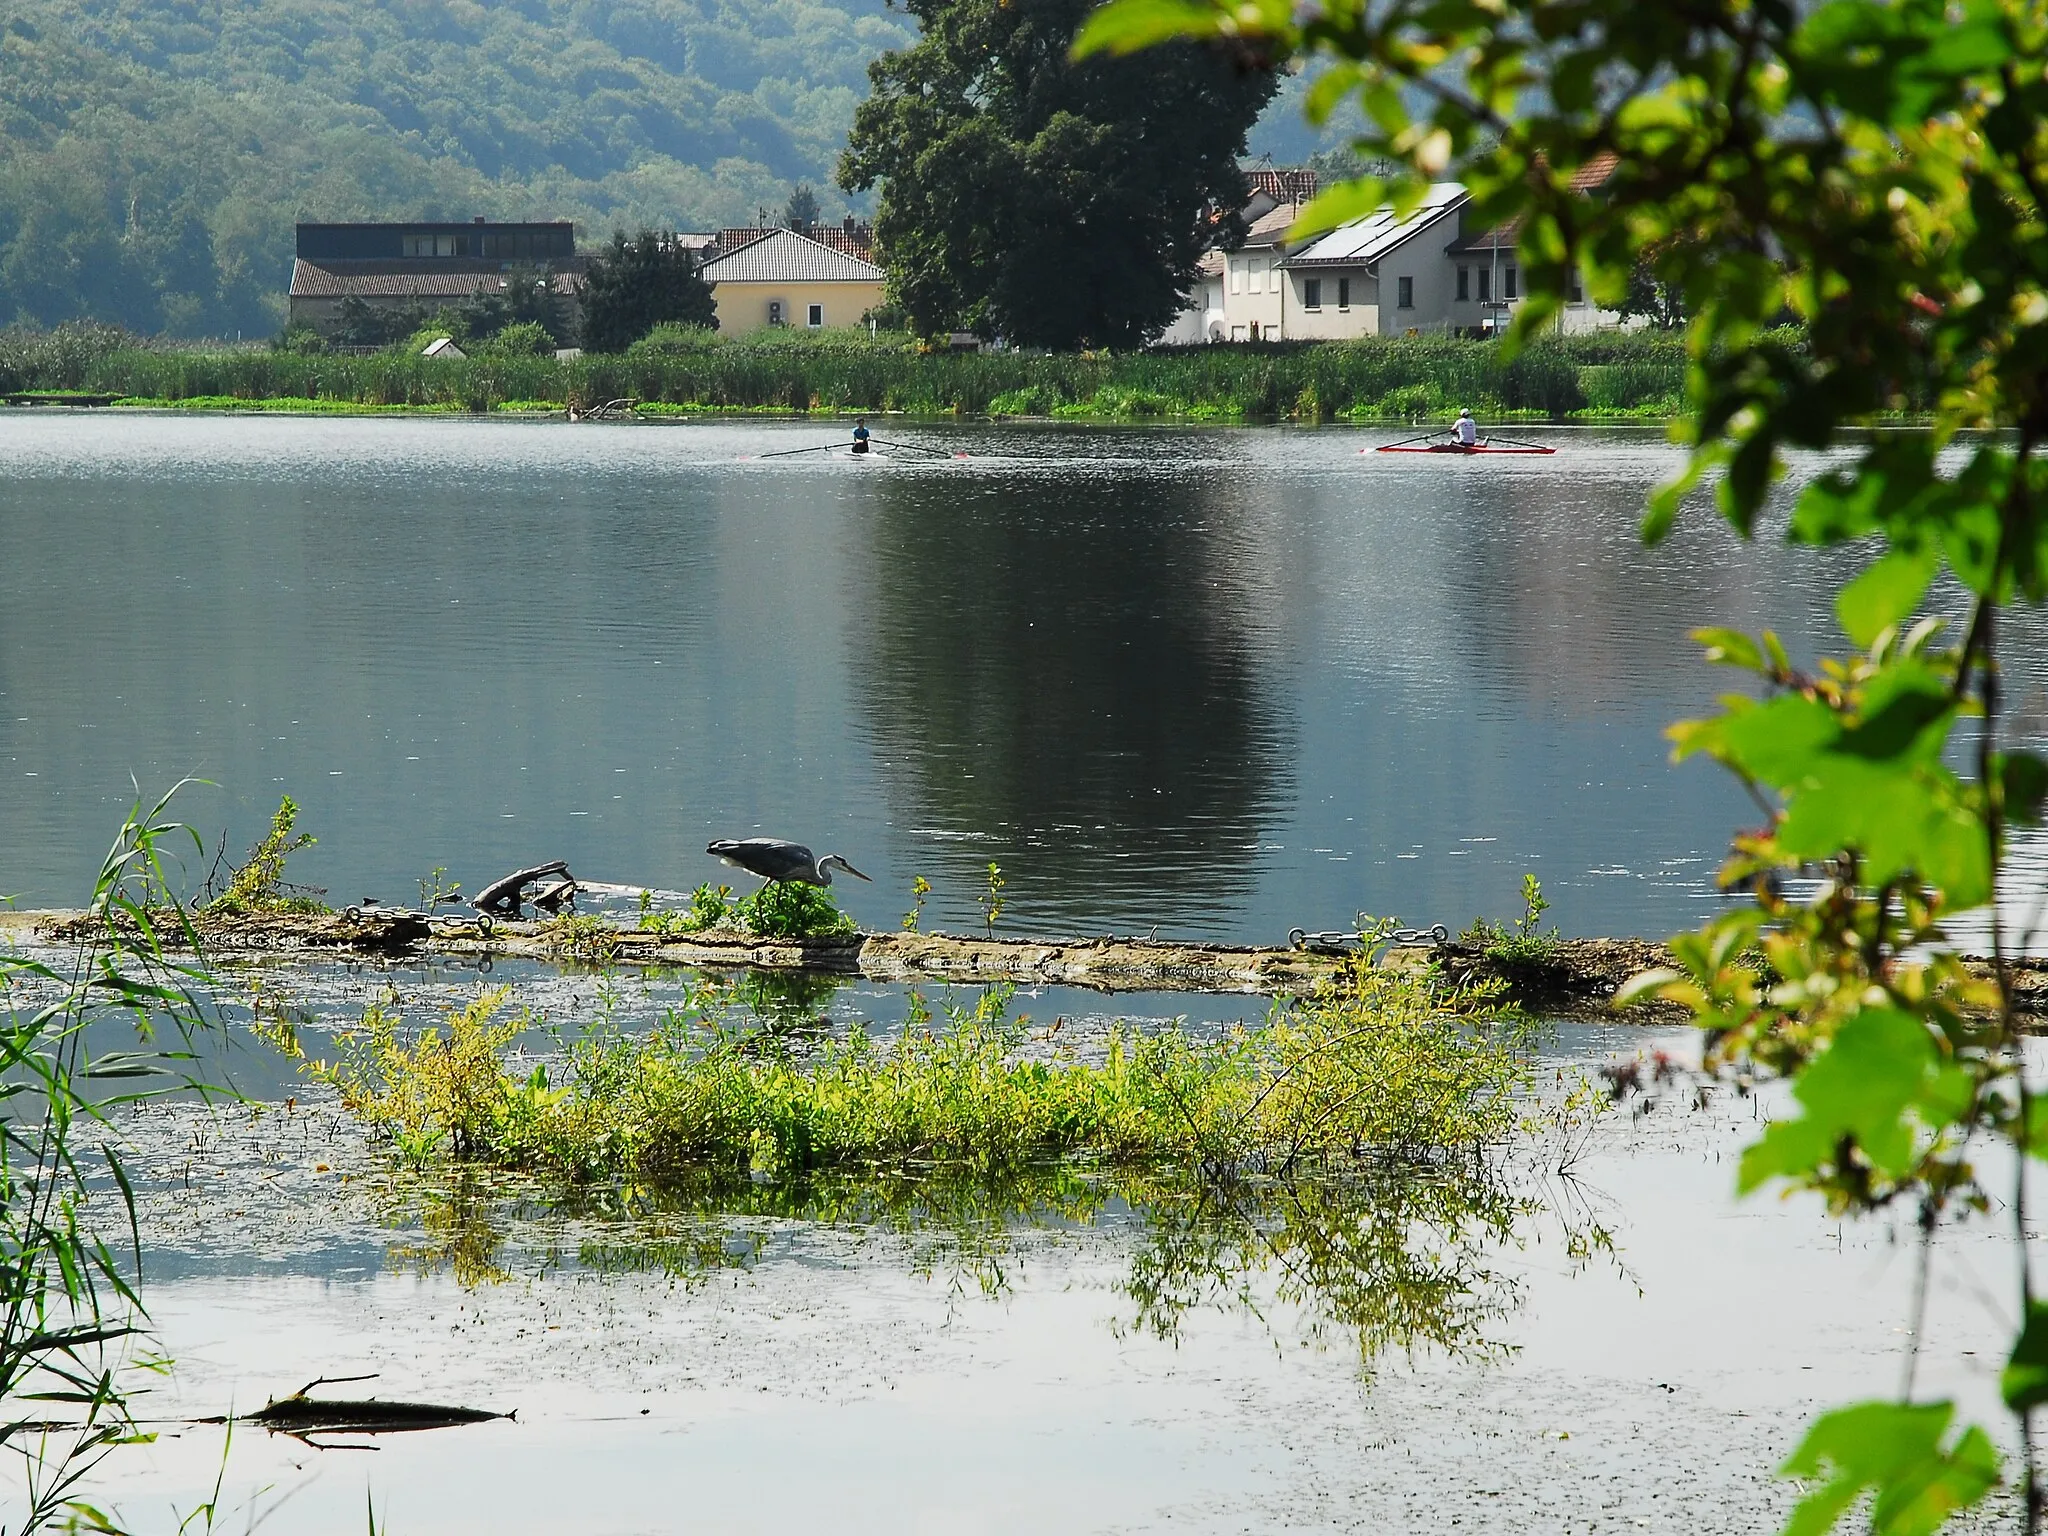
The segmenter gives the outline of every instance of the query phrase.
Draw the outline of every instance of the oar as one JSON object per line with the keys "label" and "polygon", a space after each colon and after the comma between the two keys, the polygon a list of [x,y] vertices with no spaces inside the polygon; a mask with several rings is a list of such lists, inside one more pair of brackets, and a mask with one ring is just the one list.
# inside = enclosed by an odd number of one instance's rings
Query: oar
{"label": "oar", "polygon": [[788,450],[783,450],[750,457],[765,459],[823,451],[831,451],[840,445],[835,443]]}
{"label": "oar", "polygon": [[968,457],[966,453],[943,450],[935,450],[918,445],[879,439],[870,439],[875,443],[885,446],[923,453],[931,456],[964,459]]}
{"label": "oar", "polygon": [[1535,448],[1544,446],[1520,440],[1489,434],[1484,440],[1488,444],[1496,442],[1518,447]]}
{"label": "oar", "polygon": [[[1392,444],[1379,445],[1383,448],[1396,448],[1415,443],[1424,442],[1441,435],[1441,432],[1430,432],[1408,439],[1398,441]],[[1374,449],[1361,448],[1358,453],[1362,454],[1380,450]]]}

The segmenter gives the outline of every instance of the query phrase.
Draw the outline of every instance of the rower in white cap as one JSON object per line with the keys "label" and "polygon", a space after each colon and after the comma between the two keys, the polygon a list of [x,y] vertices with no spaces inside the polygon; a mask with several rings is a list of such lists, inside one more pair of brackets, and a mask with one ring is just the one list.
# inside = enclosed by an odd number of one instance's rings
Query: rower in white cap
{"label": "rower in white cap", "polygon": [[1478,430],[1476,422],[1468,408],[1461,408],[1454,430],[1459,444],[1467,448],[1477,447],[1478,442]]}

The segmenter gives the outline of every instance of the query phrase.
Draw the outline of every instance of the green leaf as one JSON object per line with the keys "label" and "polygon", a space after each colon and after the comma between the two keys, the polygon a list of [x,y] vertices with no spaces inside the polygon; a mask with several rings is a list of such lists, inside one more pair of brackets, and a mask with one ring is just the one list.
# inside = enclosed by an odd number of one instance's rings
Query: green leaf
{"label": "green leaf", "polygon": [[1219,8],[1186,0],[1113,0],[1089,15],[1072,44],[1071,57],[1077,60],[1102,52],[1123,55],[1179,38],[1202,38],[1217,35],[1224,15]]}
{"label": "green leaf", "polygon": [[1821,545],[1836,543],[1871,533],[1879,526],[1874,511],[1887,482],[1883,473],[1866,465],[1858,472],[1839,469],[1817,477],[1803,490],[1796,504],[1787,536],[1794,542]]}
{"label": "green leaf", "polygon": [[1874,1494],[1870,1512],[1871,1536],[1931,1536],[1952,1514],[1977,1504],[2001,1479],[1998,1453],[1980,1427],[1970,1426],[1949,1450],[1941,1445],[1954,1414],[1952,1402],[1925,1404],[1864,1403],[1830,1412],[1818,1419],[1780,1471],[1785,1477],[1826,1481],[1798,1502],[1783,1536],[1824,1536],[1868,1489]]}
{"label": "green leaf", "polygon": [[1999,762],[2005,813],[2008,822],[2021,825],[2036,825],[2042,820],[2044,801],[2048,801],[2048,762],[2034,752],[2016,751],[2002,756]]}
{"label": "green leaf", "polygon": [[1623,1009],[1645,1000],[1661,997],[1667,987],[1689,979],[1684,972],[1668,967],[1660,967],[1638,973],[1618,988],[1612,1000],[1612,1007]]}
{"label": "green leaf", "polygon": [[1939,556],[1932,547],[1920,550],[1892,549],[1841,590],[1835,607],[1845,633],[1860,647],[1870,647],[1882,631],[1899,623],[1917,608],[1938,568]]}
{"label": "green leaf", "polygon": [[1707,627],[1692,631],[1690,637],[1704,648],[1705,660],[1712,664],[1732,666],[1760,673],[1767,671],[1762,648],[1753,638],[1739,631],[1727,628]]}
{"label": "green leaf", "polygon": [[2048,1302],[2030,1301],[2025,1324],[2000,1379],[2001,1393],[2007,1405],[2016,1412],[2024,1412],[2048,1403]]}
{"label": "green leaf", "polygon": [[1386,201],[1387,183],[1376,177],[1366,177],[1340,182],[1318,193],[1303,208],[1285,238],[1291,242],[1329,231],[1353,219],[1371,213]]}
{"label": "green leaf", "polygon": [[1804,1112],[1800,1119],[1777,1122],[1743,1153],[1737,1187],[1746,1194],[1773,1177],[1806,1178],[1841,1159],[1844,1142],[1852,1142],[1873,1167],[1895,1179],[1911,1171],[1926,1134],[1951,1122],[1967,1108],[1968,1086],[1961,1069],[1942,1063],[1928,1028],[1918,1019],[1896,1008],[1873,1008],[1860,1013],[1843,1026],[1830,1047],[1800,1073],[1793,1091]]}
{"label": "green leaf", "polygon": [[1656,546],[1667,536],[1685,499],[1699,486],[1709,471],[1726,458],[1726,451],[1718,445],[1708,445],[1696,451],[1680,474],[1657,488],[1650,496],[1641,528],[1641,537],[1645,545]]}

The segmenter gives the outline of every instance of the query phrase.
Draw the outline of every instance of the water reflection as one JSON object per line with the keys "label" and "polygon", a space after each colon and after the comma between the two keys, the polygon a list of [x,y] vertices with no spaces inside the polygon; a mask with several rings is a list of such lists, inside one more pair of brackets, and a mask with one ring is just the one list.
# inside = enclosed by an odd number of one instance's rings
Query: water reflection
{"label": "water reflection", "polygon": [[1194,1312],[1227,1311],[1263,1320],[1283,1308],[1309,1337],[1342,1334],[1367,1364],[1385,1354],[1428,1350],[1449,1358],[1490,1358],[1509,1352],[1503,1327],[1523,1304],[1523,1270],[1514,1257],[1537,1229],[1558,1228],[1572,1254],[1612,1253],[1612,1240],[1583,1201],[1561,1198],[1520,1163],[1483,1156],[1421,1162],[1363,1163],[1337,1177],[1211,1181],[1169,1171],[1114,1172],[1061,1162],[985,1175],[934,1167],[790,1181],[710,1176],[685,1189],[565,1192],[471,1169],[437,1177],[394,1174],[383,1199],[383,1221],[413,1235],[387,1249],[393,1268],[423,1274],[446,1271],[467,1288],[506,1282],[527,1265],[542,1273],[570,1268],[603,1275],[655,1273],[687,1286],[770,1261],[811,1228],[859,1235],[867,1262],[892,1262],[959,1295],[1003,1296],[1035,1243],[1109,1236],[1129,1253],[1118,1287],[1128,1307],[1116,1326],[1171,1341]]}
{"label": "water reflection", "polygon": [[[11,560],[0,564],[0,889],[36,906],[72,900],[133,792],[197,772],[225,788],[192,794],[183,813],[244,849],[288,790],[319,841],[292,873],[343,900],[403,898],[437,864],[470,889],[513,868],[563,856],[581,876],[680,890],[723,873],[702,853],[708,838],[758,831],[851,852],[878,883],[844,892],[863,923],[893,926],[917,872],[938,879],[926,926],[970,925],[976,873],[994,857],[1011,879],[1012,931],[1143,930],[1155,921],[1197,937],[1271,940],[1369,911],[1455,925],[1511,910],[1523,871],[1539,872],[1567,932],[1663,935],[1696,922],[1730,832],[1753,815],[1738,787],[1704,763],[1671,768],[1664,725],[1702,710],[1729,680],[1699,663],[1692,624],[1775,625],[1799,654],[1834,645],[1832,583],[1855,558],[1742,543],[1704,514],[1651,552],[1636,541],[1641,496],[1679,463],[1653,432],[1560,433],[1569,453],[1515,464],[1399,464],[1359,449],[1387,435],[1345,429],[1127,432],[965,427],[946,436],[972,459],[860,465],[758,454],[820,441],[817,423],[714,424],[648,431],[467,421],[123,418],[0,421],[0,509]],[[2014,615],[2008,681],[2019,729],[2038,738],[2048,717],[2048,667],[2038,619]]]}
{"label": "water reflection", "polygon": [[990,858],[1004,863],[1018,908],[1055,903],[1086,924],[1224,914],[1254,887],[1256,866],[1245,857],[1291,792],[1291,739],[1264,658],[1279,605],[1276,574],[1257,554],[1272,542],[1259,522],[1273,513],[1221,482],[1125,471],[1115,481],[1100,473],[989,479],[964,496],[958,483],[904,478],[877,486],[871,534],[856,547],[861,608],[849,664],[896,825],[942,837],[929,862],[967,884]]}

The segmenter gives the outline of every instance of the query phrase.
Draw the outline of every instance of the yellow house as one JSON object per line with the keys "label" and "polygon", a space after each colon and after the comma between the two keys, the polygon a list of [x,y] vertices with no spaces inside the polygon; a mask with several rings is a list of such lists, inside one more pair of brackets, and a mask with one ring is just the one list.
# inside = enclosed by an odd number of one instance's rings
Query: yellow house
{"label": "yellow house", "polygon": [[741,335],[765,327],[827,328],[855,326],[884,301],[884,273],[880,267],[788,229],[781,229],[704,264],[699,275],[711,286],[721,335]]}

